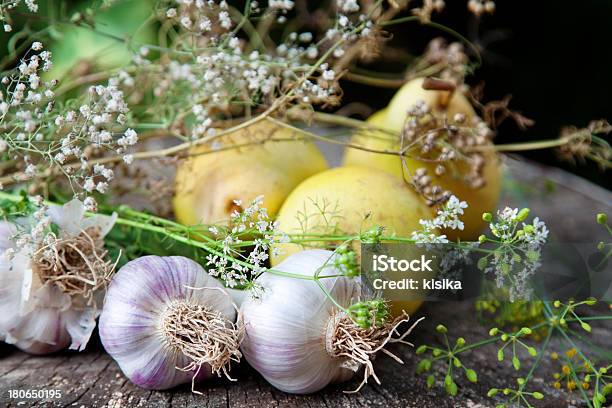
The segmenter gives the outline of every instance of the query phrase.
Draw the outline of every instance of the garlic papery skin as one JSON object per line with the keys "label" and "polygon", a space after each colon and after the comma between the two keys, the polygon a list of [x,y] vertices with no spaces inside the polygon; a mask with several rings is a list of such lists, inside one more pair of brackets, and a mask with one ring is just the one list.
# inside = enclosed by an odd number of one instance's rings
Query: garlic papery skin
{"label": "garlic papery skin", "polygon": [[[302,394],[315,392],[334,382],[346,381],[353,376],[354,370],[346,368],[343,360],[333,356],[326,350],[330,322],[336,319],[339,310],[320,288],[315,281],[274,275],[270,273],[265,273],[255,281],[264,289],[259,298],[245,300],[241,308],[246,331],[242,346],[244,357],[267,381],[280,390],[291,393]],[[334,253],[324,250],[306,250],[292,255],[273,268],[276,271],[313,277],[316,270],[331,262]],[[360,286],[357,280],[343,277],[321,279],[320,282],[340,306],[347,308],[360,296]],[[324,268],[320,275],[333,275],[339,272],[334,268]]]}
{"label": "garlic papery skin", "polygon": [[[18,224],[4,223],[0,224],[0,233],[9,232],[0,241],[0,289],[0,339],[32,354],[47,354],[67,347],[81,351],[85,348],[95,327],[106,285],[115,266],[106,257],[104,238],[114,224],[116,215],[110,216],[98,215],[86,216],[83,204],[76,199],[62,206],[42,207],[29,219],[20,219]],[[55,225],[55,232],[49,232],[49,225]]]}
{"label": "garlic papery skin", "polygon": [[206,273],[200,265],[190,259],[176,256],[170,257],[146,256],[129,262],[116,273],[109,286],[99,324],[100,337],[107,352],[114,358],[125,375],[134,383],[143,388],[161,390],[170,388],[183,383],[199,381],[217,374],[226,374],[231,361],[238,361],[241,356],[239,349],[242,331],[238,324],[234,324],[237,313],[230,297],[217,280]]}
{"label": "garlic papery skin", "polygon": [[[401,336],[397,330],[399,325],[409,320],[405,313],[393,320],[388,320],[388,311],[384,301],[379,299],[359,302],[361,286],[358,280],[344,276],[334,264],[337,256],[333,252],[322,250],[308,250],[293,254],[258,278],[255,283],[259,286],[261,293],[259,297],[245,300],[241,308],[246,332],[242,347],[245,358],[267,381],[280,390],[291,393],[304,394],[319,391],[330,383],[345,381],[351,378],[356,371],[363,367],[364,371],[362,382],[355,391],[359,390],[371,376],[379,384],[371,361],[380,350],[402,364],[400,359],[384,348],[387,344],[396,342],[411,344],[403,340],[411,331],[416,322]],[[362,312],[371,317],[371,323],[360,326],[351,315],[361,316]],[[383,313],[379,315],[381,306]]]}

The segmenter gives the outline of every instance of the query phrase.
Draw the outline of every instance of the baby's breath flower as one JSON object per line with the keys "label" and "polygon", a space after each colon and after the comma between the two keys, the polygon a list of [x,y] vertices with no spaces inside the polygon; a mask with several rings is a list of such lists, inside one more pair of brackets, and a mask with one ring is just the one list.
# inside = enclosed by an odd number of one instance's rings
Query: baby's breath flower
{"label": "baby's breath flower", "polygon": [[[209,273],[213,276],[223,279],[229,287],[244,286],[248,284],[254,276],[264,271],[272,244],[276,242],[275,237],[279,236],[277,223],[270,220],[266,209],[263,205],[263,195],[255,199],[245,208],[241,210],[236,209],[231,215],[228,229],[217,226],[209,227],[209,231],[216,237],[220,245],[223,256],[215,254],[208,255],[206,259]],[[252,247],[247,254],[240,252],[239,247],[245,237],[249,237],[252,242]],[[235,200],[234,205],[238,208],[242,208],[243,203],[239,200]]]}

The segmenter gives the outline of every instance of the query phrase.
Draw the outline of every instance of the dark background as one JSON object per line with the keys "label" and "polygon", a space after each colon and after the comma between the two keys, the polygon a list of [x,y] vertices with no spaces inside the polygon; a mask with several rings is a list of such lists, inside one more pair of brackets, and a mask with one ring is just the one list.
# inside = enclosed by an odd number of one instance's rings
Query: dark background
{"label": "dark background", "polygon": [[[432,19],[465,36],[482,50],[483,64],[466,82],[474,85],[485,81],[484,101],[498,100],[509,94],[514,95],[510,107],[535,120],[535,126],[524,132],[507,122],[499,128],[497,143],[504,143],[557,138],[562,127],[570,125],[585,127],[592,119],[612,119],[612,0],[498,0],[496,13],[476,20],[467,10],[467,0],[446,0],[446,9],[440,14],[435,14]],[[441,36],[454,40],[452,36],[437,29],[414,22],[389,27],[391,44],[415,55],[422,53],[430,39]],[[570,164],[559,161],[550,149],[520,154],[540,162],[565,168],[612,190],[612,179],[609,172],[603,172],[593,163]],[[352,82],[343,81],[344,98],[342,103],[362,102],[377,110],[385,106],[393,95],[395,90],[381,88],[375,89]],[[68,16],[76,9],[82,9],[92,1],[58,1],[52,5]],[[403,73],[406,64],[390,64],[386,61],[366,66],[371,70],[387,73]],[[313,10],[322,7],[329,7],[330,1],[295,0]],[[41,10],[36,20],[28,21],[34,27],[45,26],[40,16],[46,14],[47,2],[41,2]],[[149,7],[156,0],[126,0],[141,3],[143,7]],[[0,44],[7,44],[7,36],[0,32]],[[241,9],[245,1],[228,1]],[[16,19],[22,24],[26,22],[23,16]],[[2,46],[0,54],[6,53],[6,46]]]}
{"label": "dark background", "polygon": [[[433,20],[448,26],[482,48],[483,65],[466,82],[474,84],[485,80],[484,100],[498,100],[509,94],[514,95],[510,107],[535,120],[535,126],[524,132],[509,123],[500,126],[497,143],[503,143],[554,138],[558,136],[562,127],[570,125],[585,127],[592,119],[606,119],[612,122],[612,0],[552,1],[498,0],[496,14],[484,16],[479,23],[467,10],[465,0],[448,0],[444,12],[434,15]],[[441,31],[415,23],[408,23],[390,30],[393,35],[392,44],[404,46],[415,54],[422,51],[430,39],[439,36],[453,39]],[[565,168],[610,189],[612,182],[609,171],[603,172],[593,162],[575,165],[560,162],[551,150],[542,150],[522,154],[537,161]],[[377,92],[367,92],[363,86],[347,82],[344,87],[345,102],[356,101],[366,102],[377,109],[382,108],[393,94],[393,90],[381,89]],[[372,65],[368,68],[389,71],[389,67]]]}

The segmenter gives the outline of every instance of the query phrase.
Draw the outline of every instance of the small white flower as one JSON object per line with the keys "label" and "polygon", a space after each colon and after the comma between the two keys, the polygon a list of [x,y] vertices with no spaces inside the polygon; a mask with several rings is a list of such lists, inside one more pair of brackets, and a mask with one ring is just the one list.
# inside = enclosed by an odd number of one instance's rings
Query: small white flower
{"label": "small white flower", "polygon": [[330,81],[334,80],[335,76],[335,72],[332,70],[325,70],[322,75],[323,79]]}

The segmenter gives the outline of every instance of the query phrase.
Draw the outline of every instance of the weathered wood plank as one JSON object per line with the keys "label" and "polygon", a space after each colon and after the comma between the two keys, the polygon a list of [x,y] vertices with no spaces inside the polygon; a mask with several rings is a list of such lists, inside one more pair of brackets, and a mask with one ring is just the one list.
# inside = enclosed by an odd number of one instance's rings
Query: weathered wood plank
{"label": "weathered wood plank", "polygon": [[[264,408],[271,407],[355,408],[360,407],[492,407],[496,401],[486,398],[487,389],[512,383],[516,377],[527,374],[529,367],[526,363],[517,373],[507,361],[500,363],[495,359],[495,348],[488,346],[473,352],[468,360],[479,374],[479,383],[470,385],[465,379],[458,379],[459,393],[456,398],[449,398],[437,388],[430,390],[426,387],[424,377],[415,375],[416,358],[411,348],[393,346],[392,351],[405,361],[404,366],[397,365],[389,357],[381,355],[374,364],[383,385],[370,384],[358,394],[345,394],[342,390],[351,390],[359,383],[359,379],[340,385],[331,386],[316,395],[301,396],[289,395],[272,388],[252,369],[245,363],[233,372],[238,381],[234,383],[223,379],[215,379],[198,387],[203,395],[192,395],[189,384],[167,392],[153,392],[137,388],[126,380],[115,363],[102,351],[99,341],[95,340],[84,353],[64,352],[49,356],[29,356],[6,345],[0,345],[0,406],[83,407],[212,407]],[[546,167],[509,160],[503,203],[516,206],[529,205],[535,214],[539,214],[548,222],[558,239],[576,242],[593,242],[606,238],[603,229],[594,223],[594,214],[602,210],[611,213],[612,199],[611,193],[567,173]],[[487,329],[478,322],[472,303],[456,303],[451,307],[441,303],[425,305],[416,315],[428,317],[410,339],[416,344],[434,341],[433,329],[438,322],[446,324],[453,336],[463,336],[469,342],[487,337]],[[533,383],[548,396],[537,407],[551,407],[582,406],[578,395],[556,390],[552,387],[552,373],[559,368],[546,355]],[[9,389],[60,389],[64,396],[58,400],[8,400]],[[612,326],[599,323],[593,326],[593,332],[589,337],[601,346],[609,350]],[[562,351],[564,347],[557,338],[551,342],[551,349]]]}

